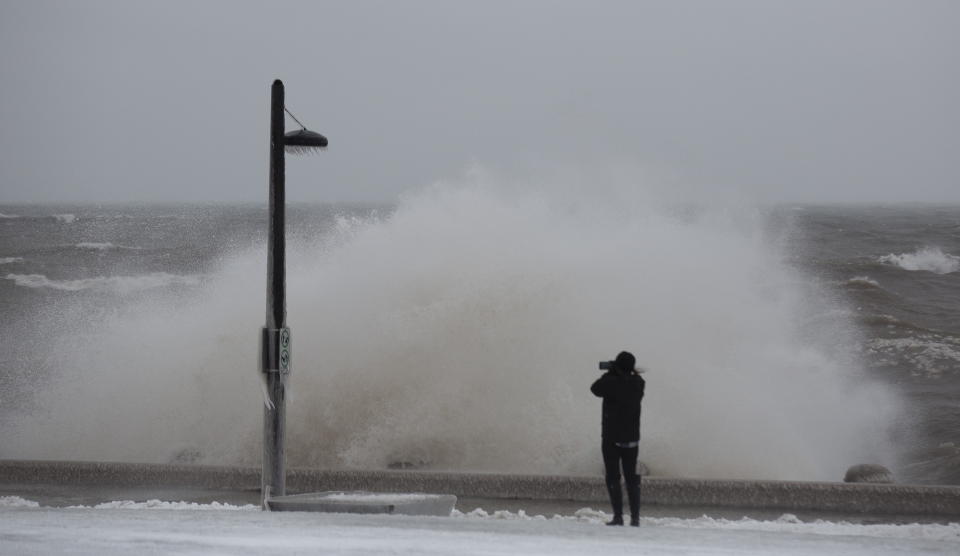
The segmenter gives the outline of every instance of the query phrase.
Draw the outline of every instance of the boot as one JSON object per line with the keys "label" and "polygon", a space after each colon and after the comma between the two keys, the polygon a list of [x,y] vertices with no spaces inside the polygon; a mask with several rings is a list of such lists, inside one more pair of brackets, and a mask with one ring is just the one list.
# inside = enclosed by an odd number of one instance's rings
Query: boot
{"label": "boot", "polygon": [[607,525],[613,526],[618,525],[623,526],[623,512],[622,493],[620,484],[619,480],[607,482],[607,487],[610,498],[614,516],[612,520]]}
{"label": "boot", "polygon": [[639,478],[635,478],[636,484],[631,485],[627,484],[627,492],[631,516],[630,525],[635,527],[639,526],[639,513],[640,497]]}
{"label": "boot", "polygon": [[623,526],[624,524],[623,518],[622,515],[614,515],[613,519],[609,522],[606,523],[607,526]]}

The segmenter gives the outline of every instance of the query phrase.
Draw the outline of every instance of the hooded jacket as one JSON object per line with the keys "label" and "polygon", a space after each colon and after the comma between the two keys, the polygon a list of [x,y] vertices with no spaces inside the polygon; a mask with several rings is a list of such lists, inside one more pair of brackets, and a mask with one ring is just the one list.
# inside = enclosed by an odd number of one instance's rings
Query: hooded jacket
{"label": "hooded jacket", "polygon": [[604,442],[623,443],[638,441],[640,437],[640,424],[641,402],[644,394],[645,380],[635,372],[619,373],[608,371],[593,383],[590,390],[597,396],[603,398],[602,409],[602,438]]}

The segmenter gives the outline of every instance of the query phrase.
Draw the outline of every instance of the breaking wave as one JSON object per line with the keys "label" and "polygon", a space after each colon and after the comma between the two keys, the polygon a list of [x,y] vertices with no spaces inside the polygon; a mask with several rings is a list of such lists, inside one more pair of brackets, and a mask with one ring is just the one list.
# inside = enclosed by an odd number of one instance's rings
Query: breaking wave
{"label": "breaking wave", "polygon": [[56,214],[51,217],[62,223],[72,223],[76,221],[77,217],[73,214]]}
{"label": "breaking wave", "polygon": [[939,274],[948,274],[960,270],[960,257],[945,253],[939,247],[924,247],[912,253],[900,254],[891,254],[880,257],[879,262],[893,265],[909,271],[927,271]]}
{"label": "breaking wave", "polygon": [[13,219],[21,217],[18,215],[11,215],[0,213],[0,219]]}
{"label": "breaking wave", "polygon": [[[288,306],[294,353],[287,414],[287,456],[289,466],[383,469],[395,464],[432,469],[560,474],[602,474],[599,452],[600,402],[588,392],[600,361],[628,348],[647,369],[641,458],[656,476],[839,480],[849,465],[865,461],[894,466],[895,451],[887,435],[899,416],[899,402],[888,389],[863,377],[855,346],[853,319],[823,319],[837,303],[789,265],[758,212],[749,208],[713,207],[689,214],[660,202],[638,184],[528,182],[520,189],[477,174],[464,183],[434,187],[404,199],[392,214],[335,227],[333,233],[289,247]],[[36,394],[37,413],[0,423],[0,457],[166,462],[181,459],[214,464],[258,464],[262,429],[257,340],[264,310],[264,251],[238,252],[223,267],[176,301],[136,300],[92,326],[62,325],[59,312],[48,316],[51,338],[48,355],[62,377]],[[7,275],[24,287],[116,288],[126,277],[57,282],[38,275]],[[197,278],[160,275],[131,278],[138,284],[196,283]]]}
{"label": "breaking wave", "polygon": [[64,291],[76,291],[93,290],[110,291],[122,294],[158,288],[173,286],[196,286],[201,282],[198,276],[175,275],[161,272],[138,276],[120,276],[100,277],[72,280],[52,280],[41,274],[7,274],[6,279],[11,280],[18,286],[39,289],[46,288]]}
{"label": "breaking wave", "polygon": [[22,257],[0,257],[0,265],[7,264],[9,264],[21,262],[24,260]]}

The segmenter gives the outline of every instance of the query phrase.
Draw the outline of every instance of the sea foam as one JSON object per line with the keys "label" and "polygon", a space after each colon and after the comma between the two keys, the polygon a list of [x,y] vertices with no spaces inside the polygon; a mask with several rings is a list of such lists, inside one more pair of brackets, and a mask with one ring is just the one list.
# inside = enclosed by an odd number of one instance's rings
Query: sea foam
{"label": "sea foam", "polygon": [[960,270],[960,257],[945,253],[939,247],[924,247],[912,253],[886,255],[879,258],[879,262],[893,265],[909,271],[927,271],[939,274],[948,274]]}
{"label": "sea foam", "polygon": [[877,338],[870,340],[867,344],[867,348],[876,355],[896,355],[890,360],[904,359],[910,363],[911,373],[915,376],[923,375],[933,378],[939,377],[945,372],[949,373],[954,372],[960,359],[960,341],[950,336],[936,333],[923,333],[913,337],[901,338]]}
{"label": "sea foam", "polygon": [[100,277],[72,280],[53,280],[41,274],[7,274],[5,278],[13,281],[18,286],[37,289],[45,288],[64,291],[73,291],[96,290],[111,291],[122,294],[151,289],[172,286],[196,286],[201,280],[196,276],[175,275],[161,272],[138,276],[114,276]]}

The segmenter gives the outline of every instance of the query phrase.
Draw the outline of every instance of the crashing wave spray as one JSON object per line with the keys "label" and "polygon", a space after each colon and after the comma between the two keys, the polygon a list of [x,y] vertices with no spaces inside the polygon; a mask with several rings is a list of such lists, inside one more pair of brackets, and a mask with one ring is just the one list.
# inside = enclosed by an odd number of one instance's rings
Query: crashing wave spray
{"label": "crashing wave spray", "polygon": [[[643,413],[641,456],[655,474],[674,476],[839,480],[848,465],[865,461],[892,464],[887,434],[897,415],[897,402],[886,389],[861,377],[848,324],[835,318],[828,295],[784,263],[781,251],[766,237],[762,220],[748,211],[663,209],[639,188],[528,187],[521,193],[476,176],[466,185],[434,187],[404,200],[390,216],[341,226],[336,237],[326,236],[290,250],[289,319],[294,335],[287,454],[291,466],[382,468],[393,465],[459,470],[575,474],[599,474],[599,401],[588,392],[599,361],[628,348],[649,371]],[[64,375],[39,395],[43,415],[25,417],[4,432],[3,457],[258,464],[261,409],[256,372],[256,333],[263,306],[263,252],[241,254],[202,285],[203,295],[174,306],[143,302],[114,317],[102,333],[70,332],[52,354]]]}

